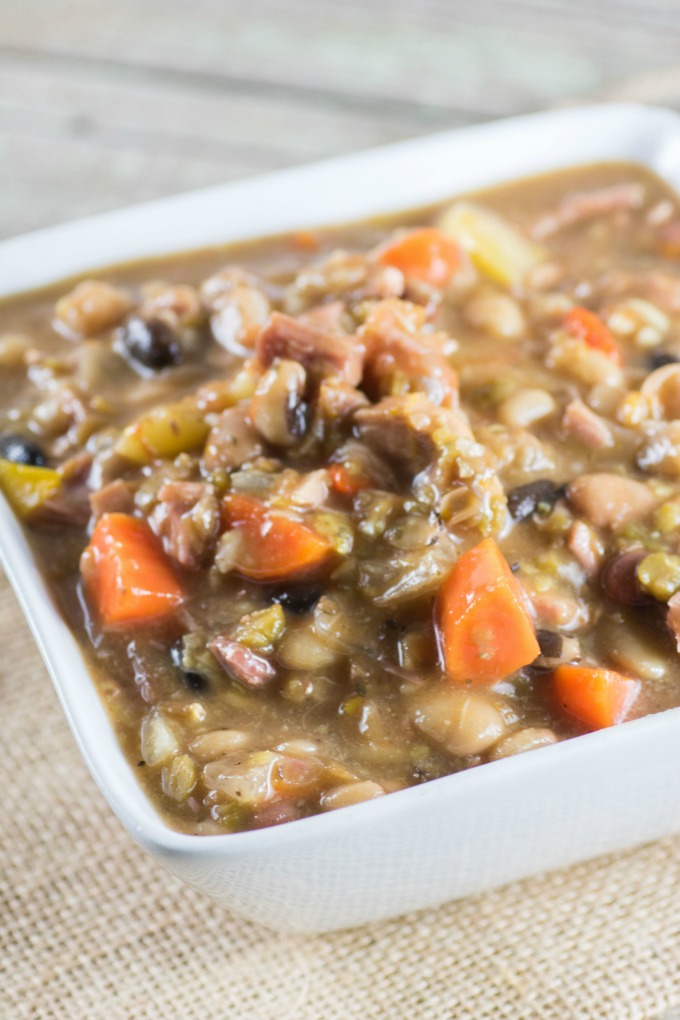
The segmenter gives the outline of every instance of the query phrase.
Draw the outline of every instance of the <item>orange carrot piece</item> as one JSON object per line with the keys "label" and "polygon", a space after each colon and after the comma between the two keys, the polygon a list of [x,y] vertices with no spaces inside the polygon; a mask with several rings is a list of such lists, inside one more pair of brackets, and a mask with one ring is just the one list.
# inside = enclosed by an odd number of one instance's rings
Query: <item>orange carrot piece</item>
{"label": "orange carrot piece", "polygon": [[370,480],[365,476],[352,471],[341,463],[333,463],[328,466],[328,474],[333,491],[340,495],[349,496],[355,495],[360,491],[370,486]]}
{"label": "orange carrot piece", "polygon": [[524,594],[495,541],[487,538],[460,557],[440,589],[436,607],[436,626],[442,666],[453,684],[471,683],[479,685],[496,683],[532,661],[541,653]]}
{"label": "orange carrot piece", "polygon": [[426,227],[413,230],[381,248],[377,256],[379,262],[396,267],[406,275],[423,281],[436,287],[443,287],[448,283],[461,264],[460,248],[436,228]]}
{"label": "orange carrot piece", "polygon": [[552,679],[553,692],[556,700],[563,709],[591,729],[598,729],[615,725],[623,721],[628,714],[639,693],[641,685],[639,681],[628,678],[612,670],[573,665],[561,665],[554,671]]}
{"label": "orange carrot piece", "polygon": [[225,528],[239,531],[243,540],[236,554],[235,569],[244,576],[257,581],[272,582],[296,578],[317,571],[333,562],[335,552],[330,541],[306,525],[264,506],[251,498],[237,494],[227,494],[222,501],[222,517]]}
{"label": "orange carrot piece", "polygon": [[581,306],[575,306],[566,313],[563,322],[565,329],[573,336],[583,341],[591,347],[600,351],[617,364],[621,364],[621,354],[618,346],[610,331],[604,323],[596,314]]}
{"label": "orange carrot piece", "polygon": [[96,524],[88,547],[85,551],[81,565],[85,581],[103,625],[109,627],[148,622],[169,615],[183,602],[183,595],[181,587],[158,540],[144,520],[121,513],[109,513],[103,515]]}

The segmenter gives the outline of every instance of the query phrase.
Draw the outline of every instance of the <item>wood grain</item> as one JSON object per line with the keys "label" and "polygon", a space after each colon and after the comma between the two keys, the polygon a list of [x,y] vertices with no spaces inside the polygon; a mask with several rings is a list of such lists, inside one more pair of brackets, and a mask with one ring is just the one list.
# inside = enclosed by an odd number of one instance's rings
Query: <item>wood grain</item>
{"label": "wood grain", "polygon": [[118,0],[114,5],[100,0],[0,0],[0,236],[139,200],[441,128],[602,95],[680,104],[680,4],[675,0],[513,0],[452,0],[371,0],[229,0],[144,0]]}

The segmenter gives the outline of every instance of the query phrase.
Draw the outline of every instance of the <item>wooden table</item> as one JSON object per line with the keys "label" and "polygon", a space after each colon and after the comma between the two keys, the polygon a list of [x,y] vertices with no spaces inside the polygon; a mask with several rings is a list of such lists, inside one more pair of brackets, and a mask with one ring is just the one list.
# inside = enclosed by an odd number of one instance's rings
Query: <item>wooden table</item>
{"label": "wooden table", "polygon": [[0,237],[136,201],[447,127],[592,98],[636,98],[680,106],[680,3],[676,0],[387,0],[104,0],[0,0]]}

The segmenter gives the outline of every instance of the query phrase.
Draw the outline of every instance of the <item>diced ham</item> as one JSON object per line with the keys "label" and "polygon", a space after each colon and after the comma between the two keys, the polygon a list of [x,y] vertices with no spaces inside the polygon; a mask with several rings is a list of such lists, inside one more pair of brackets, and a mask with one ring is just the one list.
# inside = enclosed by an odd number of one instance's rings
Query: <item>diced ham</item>
{"label": "diced ham", "polygon": [[411,391],[423,392],[436,405],[455,406],[458,393],[458,380],[456,372],[448,363],[436,336],[420,332],[427,316],[424,308],[392,298],[379,303],[373,308],[360,332],[367,349],[366,384],[369,392],[378,397],[393,394],[396,385],[401,393],[406,383]]}
{"label": "diced ham", "polygon": [[679,654],[680,652],[680,592],[676,592],[671,598],[668,603],[666,622],[676,643]]}
{"label": "diced ham", "polygon": [[360,435],[370,446],[404,464],[414,473],[424,468],[436,458],[438,451],[435,434],[445,431],[452,435],[473,440],[473,435],[466,417],[461,411],[436,406],[423,394],[386,397],[377,404],[358,410],[354,417]]}
{"label": "diced ham", "polygon": [[208,645],[209,649],[231,678],[236,680],[251,688],[257,689],[267,686],[274,678],[276,674],[274,666],[265,658],[258,655],[245,646],[225,636],[216,636]]}
{"label": "diced ham", "polygon": [[152,528],[161,539],[166,553],[183,566],[192,569],[198,569],[219,532],[220,524],[220,512],[218,499],[213,487],[204,482],[172,481],[163,485],[158,493],[158,502],[149,519]]}
{"label": "diced ham", "polygon": [[597,533],[584,522],[577,519],[572,525],[569,531],[567,542],[567,546],[569,550],[588,575],[590,577],[595,577],[600,567],[604,550],[603,545]]}
{"label": "diced ham", "polygon": [[121,513],[132,513],[134,506],[134,489],[130,484],[122,479],[116,479],[100,489],[90,493],[89,499],[91,512],[96,521],[104,514],[116,512]]}
{"label": "diced ham", "polygon": [[208,472],[221,468],[229,470],[239,467],[263,453],[262,439],[243,407],[234,407],[221,412],[208,437],[203,456],[204,467]]}
{"label": "diced ham", "polygon": [[543,626],[568,631],[578,629],[588,622],[588,612],[586,607],[580,599],[571,593],[555,588],[544,590],[537,589],[533,590],[527,580],[524,580],[524,586],[539,626]]}
{"label": "diced ham", "polygon": [[329,303],[316,306],[301,314],[297,319],[305,325],[331,333],[343,334],[347,332],[343,323],[343,318],[346,313],[345,303],[341,301],[334,301]]}
{"label": "diced ham", "polygon": [[626,182],[584,192],[570,194],[552,211],[540,217],[533,226],[532,234],[535,239],[540,240],[547,238],[564,229],[599,216],[638,209],[643,205],[645,198],[645,186],[637,182]]}
{"label": "diced ham", "polygon": [[611,428],[604,419],[589,408],[580,399],[576,399],[567,404],[562,421],[562,426],[566,433],[592,449],[604,449],[612,446],[614,441]]}
{"label": "diced ham", "polygon": [[261,332],[257,342],[257,353],[262,366],[267,367],[278,357],[300,362],[309,374],[316,377],[336,376],[351,386],[357,386],[362,379],[365,349],[363,343],[355,336],[339,336],[322,329],[307,325],[298,320],[279,312],[274,312],[268,324]]}

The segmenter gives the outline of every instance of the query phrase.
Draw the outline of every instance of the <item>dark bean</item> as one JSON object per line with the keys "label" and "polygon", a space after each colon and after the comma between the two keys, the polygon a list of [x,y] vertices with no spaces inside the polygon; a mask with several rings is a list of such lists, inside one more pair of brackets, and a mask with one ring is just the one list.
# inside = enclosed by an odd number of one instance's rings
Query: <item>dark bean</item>
{"label": "dark bean", "polygon": [[647,555],[648,551],[643,548],[635,548],[616,555],[605,564],[600,575],[600,583],[607,596],[624,605],[639,605],[649,601],[649,596],[642,590],[637,577],[636,569],[638,565]]}
{"label": "dark bean", "polygon": [[19,464],[42,467],[47,464],[47,458],[39,445],[32,440],[16,434],[6,434],[0,438],[0,458]]}
{"label": "dark bean", "polygon": [[119,332],[119,337],[130,358],[147,368],[158,370],[178,364],[182,361],[182,349],[177,337],[171,328],[160,319],[143,319],[138,316],[131,316]]}
{"label": "dark bean", "polygon": [[305,615],[313,609],[323,594],[323,590],[320,586],[307,585],[279,590],[275,590],[270,593],[271,600],[279,604],[285,609],[297,615]]}
{"label": "dark bean", "polygon": [[507,499],[509,512],[514,519],[519,521],[524,520],[537,511],[545,513],[549,512],[555,504],[566,492],[566,486],[558,485],[550,479],[540,479],[512,489],[508,494]]}
{"label": "dark bean", "polygon": [[660,350],[654,350],[649,354],[647,361],[647,366],[650,372],[667,365],[677,363],[680,359],[676,356],[668,352]]}
{"label": "dark bean", "polygon": [[182,681],[190,690],[197,691],[205,691],[208,686],[207,678],[197,671],[185,669],[182,664],[183,660],[183,645],[182,642],[172,647],[170,651],[171,659],[180,674]]}

